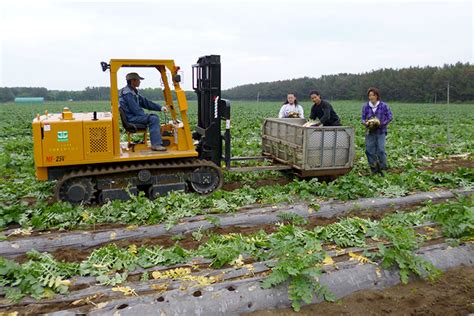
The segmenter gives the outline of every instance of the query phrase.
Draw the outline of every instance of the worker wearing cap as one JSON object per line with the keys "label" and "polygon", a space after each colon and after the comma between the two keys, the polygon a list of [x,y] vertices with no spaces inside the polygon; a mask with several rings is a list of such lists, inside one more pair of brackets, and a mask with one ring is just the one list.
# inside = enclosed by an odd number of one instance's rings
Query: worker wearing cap
{"label": "worker wearing cap", "polygon": [[119,99],[120,107],[123,108],[128,121],[134,124],[146,124],[149,128],[151,144],[151,149],[155,151],[166,151],[166,148],[162,144],[162,140],[160,130],[160,124],[159,117],[155,114],[146,114],[143,108],[156,111],[162,111],[166,112],[167,110],[166,106],[162,106],[151,101],[140,95],[137,88],[139,87],[140,83],[144,78],[140,77],[137,73],[133,72],[126,75],[127,86],[121,89],[119,93]]}

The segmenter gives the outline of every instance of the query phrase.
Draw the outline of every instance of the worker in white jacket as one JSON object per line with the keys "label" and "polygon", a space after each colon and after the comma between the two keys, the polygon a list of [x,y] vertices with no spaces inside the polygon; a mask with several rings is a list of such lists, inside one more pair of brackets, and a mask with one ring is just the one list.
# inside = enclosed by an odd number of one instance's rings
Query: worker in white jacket
{"label": "worker in white jacket", "polygon": [[287,95],[287,99],[282,106],[279,113],[279,118],[304,118],[304,110],[302,106],[298,104],[297,98],[295,93],[288,93]]}

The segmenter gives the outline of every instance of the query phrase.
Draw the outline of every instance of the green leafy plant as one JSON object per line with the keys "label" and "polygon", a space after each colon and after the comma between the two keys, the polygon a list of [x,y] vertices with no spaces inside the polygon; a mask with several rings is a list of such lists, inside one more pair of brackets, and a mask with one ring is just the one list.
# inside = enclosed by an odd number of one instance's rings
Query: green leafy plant
{"label": "green leafy plant", "polygon": [[343,247],[351,247],[356,246],[361,247],[365,247],[366,234],[368,229],[376,224],[371,221],[355,217],[348,218],[343,219],[336,223],[325,226],[315,228],[314,231],[320,239],[329,242],[333,242],[337,245]]}
{"label": "green leafy plant", "polygon": [[468,240],[474,238],[474,206],[473,202],[474,198],[471,194],[471,196],[460,197],[458,201],[435,205],[429,205],[425,210],[427,216],[442,227],[444,236],[450,238],[454,238],[464,240],[464,239]]}
{"label": "green leafy plant", "polygon": [[305,219],[301,216],[295,213],[291,212],[284,212],[278,214],[278,217],[281,221],[290,223],[294,225],[298,225],[299,226],[307,224],[307,220]]}
{"label": "green leafy plant", "polygon": [[320,267],[326,255],[322,248],[322,244],[313,232],[304,230],[292,225],[280,226],[279,231],[271,235],[269,240],[270,246],[271,257],[276,259],[276,262],[272,269],[271,274],[263,281],[262,288],[269,288],[289,280],[289,297],[292,302],[292,306],[296,311],[300,311],[301,303],[303,302],[308,304],[312,301],[314,293],[330,301],[334,301],[335,297],[330,293],[328,289],[319,283],[319,277],[322,272]]}
{"label": "green leafy plant", "polygon": [[264,231],[260,231],[249,236],[244,236],[241,234],[228,234],[222,235],[212,234],[207,242],[199,247],[196,254],[213,260],[212,261],[211,265],[216,268],[220,268],[224,265],[232,262],[241,255],[246,255],[251,256],[260,260],[267,257],[264,252],[264,250],[268,245],[268,236]]}
{"label": "green leafy plant", "polygon": [[6,298],[16,301],[26,295],[30,295],[37,299],[50,297],[56,293],[66,294],[70,283],[69,278],[78,273],[79,269],[79,265],[75,263],[70,263],[58,262],[49,254],[43,253],[41,254],[35,251],[32,251],[27,254],[28,260],[21,265],[13,261],[0,257],[0,285],[11,287],[6,289]]}
{"label": "green leafy plant", "polygon": [[377,235],[391,243],[389,247],[381,243],[378,243],[378,252],[368,255],[380,261],[383,268],[389,268],[396,265],[400,270],[400,278],[403,283],[407,283],[410,272],[422,277],[427,277],[432,280],[440,275],[440,271],[434,267],[431,263],[420,257],[415,254],[414,251],[419,248],[420,243],[417,239],[417,234],[413,228],[400,225],[397,226],[381,225],[371,228],[377,231]]}

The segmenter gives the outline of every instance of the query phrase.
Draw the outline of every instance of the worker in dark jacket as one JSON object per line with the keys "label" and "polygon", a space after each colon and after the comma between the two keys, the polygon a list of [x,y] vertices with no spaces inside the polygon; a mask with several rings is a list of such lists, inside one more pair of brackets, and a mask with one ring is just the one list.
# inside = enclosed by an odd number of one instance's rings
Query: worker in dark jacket
{"label": "worker in dark jacket", "polygon": [[313,103],[314,103],[311,109],[310,119],[314,120],[319,119],[319,120],[323,126],[341,126],[341,124],[338,116],[334,110],[330,103],[322,99],[321,98],[320,92],[316,90],[312,90],[310,93],[310,97]]}
{"label": "worker in dark jacket", "polygon": [[127,85],[119,91],[119,100],[120,106],[124,111],[128,121],[133,124],[144,124],[148,126],[150,135],[151,145],[151,149],[154,151],[166,151],[166,148],[162,144],[159,116],[155,114],[146,114],[143,108],[156,111],[162,111],[166,112],[167,110],[166,106],[162,106],[151,101],[140,95],[137,88],[139,87],[140,81],[144,79],[134,72],[126,75]]}

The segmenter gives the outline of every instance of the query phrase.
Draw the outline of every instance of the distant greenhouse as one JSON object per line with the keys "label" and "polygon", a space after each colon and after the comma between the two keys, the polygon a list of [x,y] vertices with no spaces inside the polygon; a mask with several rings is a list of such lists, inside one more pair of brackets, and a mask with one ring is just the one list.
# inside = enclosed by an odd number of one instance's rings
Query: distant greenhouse
{"label": "distant greenhouse", "polygon": [[16,97],[14,100],[15,103],[44,103],[44,97]]}

